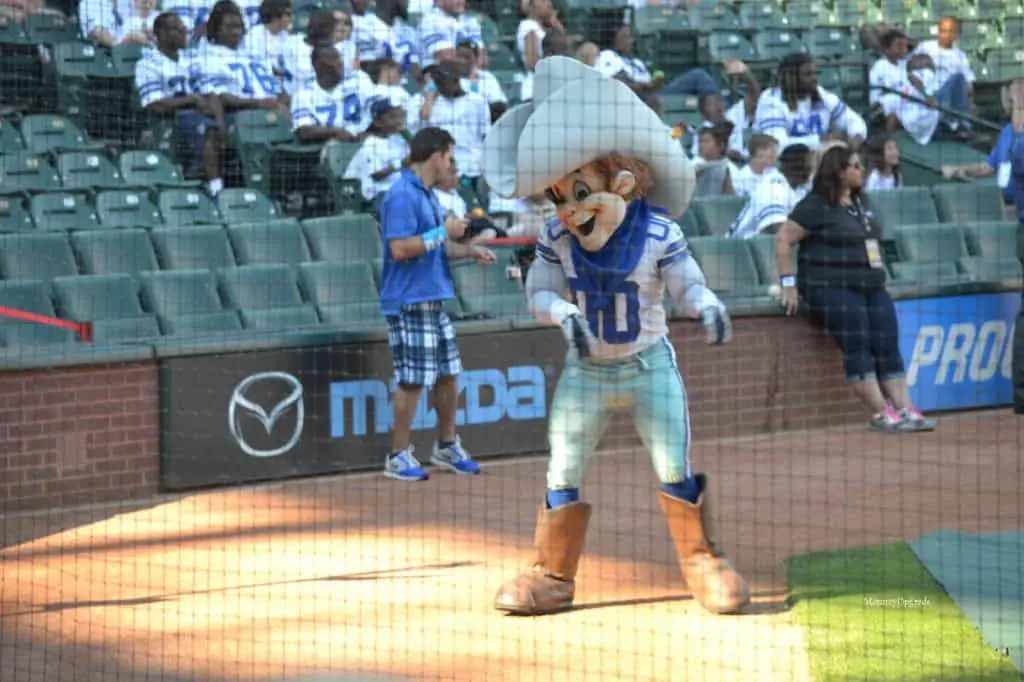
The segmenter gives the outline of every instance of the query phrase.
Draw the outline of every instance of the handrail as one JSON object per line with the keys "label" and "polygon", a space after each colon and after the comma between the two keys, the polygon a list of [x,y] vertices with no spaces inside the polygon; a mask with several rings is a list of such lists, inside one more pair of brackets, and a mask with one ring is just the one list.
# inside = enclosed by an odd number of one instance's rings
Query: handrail
{"label": "handrail", "polygon": [[18,320],[73,330],[82,342],[93,342],[93,322],[77,322],[64,320],[50,316],[42,315],[0,305],[0,317],[6,317]]}

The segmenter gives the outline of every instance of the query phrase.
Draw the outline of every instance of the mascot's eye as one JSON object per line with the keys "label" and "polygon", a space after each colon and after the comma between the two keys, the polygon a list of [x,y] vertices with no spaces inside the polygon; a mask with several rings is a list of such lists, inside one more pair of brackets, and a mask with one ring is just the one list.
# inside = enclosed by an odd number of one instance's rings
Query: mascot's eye
{"label": "mascot's eye", "polygon": [[573,186],[573,197],[575,201],[579,202],[583,201],[590,196],[591,192],[590,188],[584,182],[576,181]]}

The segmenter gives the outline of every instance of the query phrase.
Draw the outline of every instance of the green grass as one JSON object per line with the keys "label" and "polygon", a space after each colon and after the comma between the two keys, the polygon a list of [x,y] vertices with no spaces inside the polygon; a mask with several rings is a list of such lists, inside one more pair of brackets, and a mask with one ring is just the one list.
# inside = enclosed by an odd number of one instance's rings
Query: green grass
{"label": "green grass", "polygon": [[905,543],[899,543],[797,556],[788,560],[788,579],[795,617],[802,628],[812,674],[815,682],[881,682],[885,681],[914,682],[956,681],[1020,682],[1021,678],[1009,660],[985,644],[981,636]]}

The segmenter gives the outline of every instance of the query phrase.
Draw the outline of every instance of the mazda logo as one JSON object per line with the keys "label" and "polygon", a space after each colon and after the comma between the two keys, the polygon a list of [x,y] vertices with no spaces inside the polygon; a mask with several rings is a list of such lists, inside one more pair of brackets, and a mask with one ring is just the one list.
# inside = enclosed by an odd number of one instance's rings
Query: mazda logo
{"label": "mazda logo", "polygon": [[[275,457],[287,453],[297,444],[302,434],[304,423],[303,387],[299,380],[290,374],[282,372],[266,372],[252,375],[240,382],[235,388],[231,396],[228,413],[229,431],[242,452],[254,457]],[[242,435],[239,423],[239,410],[243,410],[253,415],[262,425],[269,437],[275,424],[292,405],[296,410],[296,420],[293,432],[284,443],[271,449],[258,449],[251,446]],[[289,394],[268,412],[260,405],[248,399],[245,394],[254,385],[263,382],[281,382],[289,388]]]}

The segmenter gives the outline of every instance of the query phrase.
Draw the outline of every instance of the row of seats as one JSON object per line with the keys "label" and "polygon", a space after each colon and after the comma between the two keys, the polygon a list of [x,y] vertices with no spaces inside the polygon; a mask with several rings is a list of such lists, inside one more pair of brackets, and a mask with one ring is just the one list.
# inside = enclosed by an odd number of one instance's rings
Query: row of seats
{"label": "row of seats", "polygon": [[[1002,190],[994,184],[974,183],[942,183],[930,187],[916,186],[866,193],[867,203],[887,234],[900,226],[931,225],[942,223],[965,225],[980,223],[1000,222],[1004,220]],[[747,202],[747,198],[733,195],[696,198],[680,224],[687,236],[721,236],[727,233]]]}

